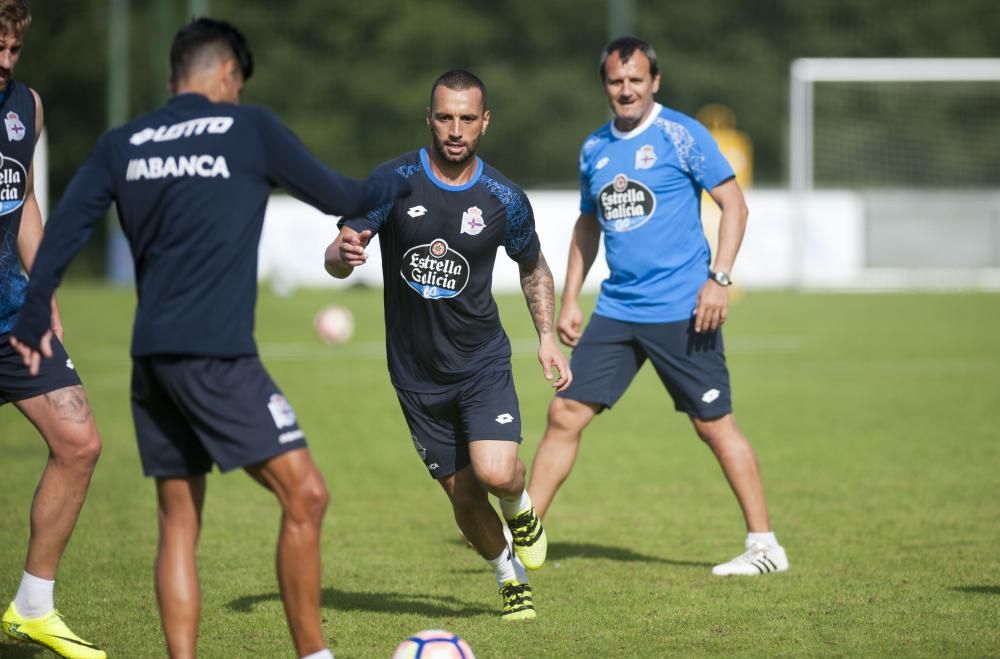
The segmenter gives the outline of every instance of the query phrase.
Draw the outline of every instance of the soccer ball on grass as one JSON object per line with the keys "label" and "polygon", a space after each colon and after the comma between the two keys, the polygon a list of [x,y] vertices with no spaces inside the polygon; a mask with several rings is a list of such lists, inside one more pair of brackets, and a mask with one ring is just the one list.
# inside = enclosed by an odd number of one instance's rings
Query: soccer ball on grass
{"label": "soccer ball on grass", "polygon": [[395,651],[391,659],[475,659],[475,655],[465,640],[449,631],[441,630],[424,630],[414,634],[402,642]]}

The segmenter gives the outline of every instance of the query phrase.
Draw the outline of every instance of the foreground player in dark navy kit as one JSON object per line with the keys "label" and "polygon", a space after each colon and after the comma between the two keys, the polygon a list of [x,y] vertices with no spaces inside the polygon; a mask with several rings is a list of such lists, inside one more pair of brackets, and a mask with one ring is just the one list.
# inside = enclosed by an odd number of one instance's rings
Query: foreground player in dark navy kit
{"label": "foreground player in dark navy kit", "polygon": [[138,300],[133,339],[132,407],[144,472],[156,478],[160,525],[156,572],[157,596],[169,653],[173,657],[195,657],[200,605],[195,553],[206,486],[205,474],[217,463],[223,472],[241,467],[278,497],[283,513],[277,552],[277,573],[286,616],[299,657],[330,657],[320,620],[320,528],[329,496],[323,478],[310,456],[293,410],[261,365],[253,337],[257,255],[265,208],[272,186],[282,186],[325,213],[349,215],[380,207],[410,189],[403,177],[381,171],[363,183],[344,178],[318,162],[282,123],[261,108],[237,106],[242,87],[253,71],[251,53],[242,35],[227,23],[199,18],[178,31],[171,49],[171,86],[175,95],[165,106],[103,136],[68,188],[52,219],[31,274],[26,303],[14,329],[15,343],[33,369],[38,368],[40,353],[50,356],[49,301],[67,265],[114,199],[135,261]]}
{"label": "foreground player in dark navy kit", "polygon": [[[22,0],[0,0],[0,115],[4,120],[0,132],[0,405],[10,402],[39,430],[50,452],[32,502],[30,518],[31,528],[23,574],[16,595],[2,615],[2,627],[7,636],[51,649],[61,656],[97,659],[105,657],[105,653],[69,630],[54,606],[54,582],[58,565],[78,519],[102,445],[86,395],[72,363],[61,346],[62,331],[55,302],[50,296],[52,316],[50,326],[54,333],[51,345],[55,358],[46,362],[38,376],[33,378],[7,339],[24,299],[27,282],[20,268],[31,269],[42,235],[42,219],[33,186],[33,153],[43,125],[42,101],[33,90],[11,77],[21,56],[23,36],[31,21],[31,13]],[[2,542],[14,542],[14,538],[3,535]]]}
{"label": "foreground player in dark navy kit", "polygon": [[[372,235],[379,234],[382,254],[389,370],[416,449],[433,478],[438,480],[451,500],[458,525],[472,545],[493,565],[503,601],[503,620],[529,620],[536,617],[524,567],[537,570],[545,560],[546,538],[525,490],[525,468],[517,454],[522,433],[518,402],[511,375],[511,349],[491,293],[494,264],[499,246],[520,266],[521,283],[540,341],[538,356],[547,379],[560,391],[571,383],[570,371],[553,335],[554,297],[552,275],[542,255],[529,202],[520,189],[474,154],[489,121],[484,84],[467,71],[450,71],[434,82],[427,119],[434,147],[405,154],[383,167],[409,178],[414,193],[362,216],[342,221],[339,237],[327,248],[327,269],[334,277],[346,277],[366,260],[365,249]],[[488,493],[496,495],[513,538],[516,557],[512,557],[502,524],[489,502]]]}

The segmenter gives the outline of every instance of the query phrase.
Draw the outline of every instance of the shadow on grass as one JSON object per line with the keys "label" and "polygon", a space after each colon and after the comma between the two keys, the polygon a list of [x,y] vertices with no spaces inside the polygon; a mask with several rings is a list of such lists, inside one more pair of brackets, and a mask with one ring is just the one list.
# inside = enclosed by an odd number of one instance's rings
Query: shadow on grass
{"label": "shadow on grass", "polygon": [[642,554],[626,548],[582,542],[553,542],[548,545],[547,560],[560,560],[571,558],[603,559],[624,562],[635,562],[658,563],[690,567],[711,567],[713,563],[673,559]]}
{"label": "shadow on grass", "polygon": [[[415,614],[426,617],[470,617],[483,614],[494,615],[496,610],[483,605],[471,604],[450,596],[387,592],[353,592],[327,587],[321,590],[321,606],[343,611],[364,611],[378,613],[405,614]],[[279,593],[271,593],[245,596],[234,600],[227,605],[231,610],[241,612],[250,612],[256,604],[267,601],[279,600]]]}
{"label": "shadow on grass", "polygon": [[51,656],[47,650],[36,645],[13,642],[11,643],[0,643],[0,656],[4,659],[33,659],[37,657]]}
{"label": "shadow on grass", "polygon": [[952,587],[951,590],[970,594],[981,594],[1000,595],[1000,586],[990,585],[969,585],[967,586],[960,586]]}
{"label": "shadow on grass", "polygon": [[[546,561],[563,560],[570,558],[602,559],[623,562],[633,562],[656,563],[699,568],[712,567],[714,563],[673,559],[642,554],[626,548],[582,542],[549,542]],[[463,539],[452,540],[452,544],[467,546]],[[470,568],[469,572],[479,572]],[[470,548],[471,554],[476,552]]]}

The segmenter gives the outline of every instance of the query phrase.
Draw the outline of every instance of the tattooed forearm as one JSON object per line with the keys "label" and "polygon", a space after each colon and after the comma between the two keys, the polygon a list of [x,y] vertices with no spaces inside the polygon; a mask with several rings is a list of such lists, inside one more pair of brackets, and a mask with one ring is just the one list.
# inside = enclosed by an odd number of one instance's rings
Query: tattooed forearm
{"label": "tattooed forearm", "polygon": [[554,319],[554,291],[553,276],[543,256],[540,252],[538,259],[534,266],[520,265],[520,274],[521,286],[536,330],[540,335],[553,332]]}
{"label": "tattooed forearm", "polygon": [[77,385],[56,390],[45,394],[46,401],[54,408],[59,419],[79,423],[85,423],[92,413],[82,386]]}

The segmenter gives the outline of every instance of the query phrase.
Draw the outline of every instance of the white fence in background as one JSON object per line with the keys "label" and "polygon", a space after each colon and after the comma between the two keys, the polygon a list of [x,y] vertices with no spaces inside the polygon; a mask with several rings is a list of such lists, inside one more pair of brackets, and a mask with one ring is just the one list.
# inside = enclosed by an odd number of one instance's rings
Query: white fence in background
{"label": "white fence in background", "polygon": [[[786,190],[752,189],[746,194],[751,218],[733,275],[738,284],[747,288],[784,288],[803,285],[814,289],[891,288],[913,285],[913,280],[896,277],[892,268],[866,267],[866,201],[861,194],[845,191],[813,192],[800,213],[792,195]],[[281,293],[301,287],[360,285],[382,286],[381,264],[376,242],[369,248],[370,260],[347,280],[336,280],[328,276],[323,267],[324,250],[337,234],[336,221],[289,197],[276,195],[269,204],[260,250],[260,278]],[[569,243],[578,211],[578,194],[570,191],[528,191],[541,243],[559,288],[565,275]],[[517,266],[500,250],[493,280],[497,291],[515,291],[519,289]],[[946,267],[917,285],[1000,288],[1000,270],[995,277],[973,282],[949,278]],[[608,273],[602,249],[586,282],[586,290],[596,290]]]}

